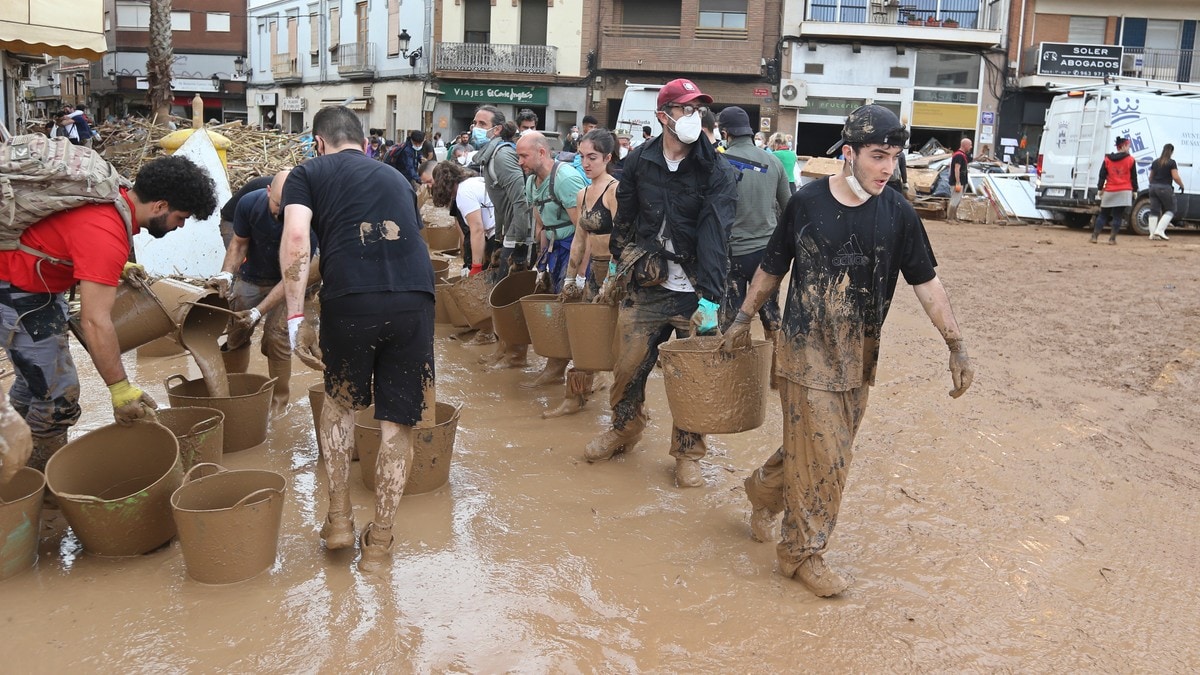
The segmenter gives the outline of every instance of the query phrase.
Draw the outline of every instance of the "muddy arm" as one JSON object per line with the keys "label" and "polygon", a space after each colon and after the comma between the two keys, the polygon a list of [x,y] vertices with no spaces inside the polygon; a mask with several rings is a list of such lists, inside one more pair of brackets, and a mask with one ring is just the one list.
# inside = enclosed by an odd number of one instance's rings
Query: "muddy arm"
{"label": "muddy arm", "polygon": [[756,271],[746,295],[746,298],[741,306],[740,311],[751,317],[756,315],[761,306],[779,289],[783,277],[770,274],[759,267]]}
{"label": "muddy arm", "polygon": [[311,252],[310,235],[313,212],[309,207],[297,204],[288,204],[285,208],[284,230],[280,250],[280,263],[283,276],[283,284],[286,301],[286,317],[304,313],[304,293],[308,278],[308,269]]}
{"label": "muddy arm", "polygon": [[116,287],[85,280],[80,282],[81,325],[87,349],[96,368],[107,386],[126,379],[126,375],[121,359],[118,340],[111,316],[116,297]]}
{"label": "muddy arm", "polygon": [[248,251],[250,239],[233,234],[225,257],[220,271],[236,274],[240,265],[245,258]]}
{"label": "muddy arm", "polygon": [[946,341],[962,339],[962,335],[953,312],[947,293],[939,278],[935,277],[928,282],[914,286],[914,290],[924,310],[934,325]]}

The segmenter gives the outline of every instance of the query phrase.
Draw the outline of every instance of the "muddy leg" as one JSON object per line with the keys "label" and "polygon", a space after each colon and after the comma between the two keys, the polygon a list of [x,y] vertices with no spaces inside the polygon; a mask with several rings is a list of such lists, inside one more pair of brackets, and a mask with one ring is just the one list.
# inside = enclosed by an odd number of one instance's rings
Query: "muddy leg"
{"label": "muddy leg", "polygon": [[321,537],[325,540],[327,549],[333,550],[353,546],[354,540],[353,514],[348,492],[348,484],[351,456],[354,444],[353,410],[335,396],[327,395],[322,407],[320,432],[322,450],[329,488],[329,509],[326,521],[321,530]]}
{"label": "muddy leg", "polygon": [[519,386],[525,389],[530,389],[542,386],[555,384],[563,382],[566,370],[570,362],[570,359],[552,358],[548,358],[546,363],[541,372],[537,375],[533,381],[520,383]]}
{"label": "muddy leg", "polygon": [[581,371],[571,368],[568,372],[564,398],[563,402],[554,410],[542,412],[542,419],[550,419],[579,412],[583,408],[592,389],[593,373],[586,371]]}
{"label": "muddy leg", "polygon": [[744,483],[747,496],[752,508],[751,521],[751,535],[754,540],[761,542],[769,542],[779,540],[778,517],[785,507],[784,498],[784,451],[781,446],[766,461],[763,465],[751,473]]}
{"label": "muddy leg", "polygon": [[381,420],[381,444],[376,466],[376,503],[375,518],[364,533],[362,553],[358,566],[365,573],[375,572],[382,568],[390,556],[393,541],[392,528],[398,506],[404,491],[408,471],[413,459],[413,427]]}

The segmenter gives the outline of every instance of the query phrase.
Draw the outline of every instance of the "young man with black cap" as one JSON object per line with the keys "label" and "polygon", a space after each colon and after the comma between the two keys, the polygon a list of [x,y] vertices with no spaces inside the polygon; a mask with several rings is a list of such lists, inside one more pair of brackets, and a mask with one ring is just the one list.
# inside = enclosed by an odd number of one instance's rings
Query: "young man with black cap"
{"label": "young man with black cap", "polygon": [[[631,151],[626,160],[623,179],[617,189],[617,206],[609,247],[614,259],[600,297],[609,298],[617,280],[628,277],[628,297],[621,305],[618,322],[621,346],[614,369],[611,393],[612,428],[590,442],[584,452],[588,462],[604,460],[633,447],[640,440],[648,420],[644,407],[646,381],[658,358],[658,348],[673,333],[684,338],[694,331],[703,334],[716,330],[718,307],[723,295],[728,264],[727,243],[736,212],[737,195],[734,171],[709,142],[700,142],[702,108],[713,101],[688,79],[676,79],[664,85],[657,96],[657,116],[664,132]],[[708,450],[703,436],[673,427],[670,454],[676,458],[676,480],[679,487],[701,487],[705,482],[698,463]]]}
{"label": "young man with black cap", "polygon": [[849,584],[822,559],[834,528],[852,456],[853,441],[866,408],[869,388],[874,382],[881,332],[899,274],[913,287],[922,306],[949,346],[954,398],[962,395],[972,383],[973,373],[949,299],[935,271],[936,262],[921,221],[907,201],[896,192],[885,188],[909,135],[894,113],[878,105],[864,105],[851,113],[831,154],[845,143],[845,162],[842,173],[804,185],[791,199],[783,221],[772,236],[748,294],[721,347],[727,351],[748,340],[750,317],[778,287],[790,267],[791,277],[778,349],[783,421],[783,444],[745,483],[752,509],[752,536],[761,542],[774,538],[777,515],[783,511],[783,532],[777,551],[781,574],[797,579],[819,597],[840,594]]}
{"label": "young man with black cap", "polygon": [[[753,140],[754,132],[747,113],[741,107],[731,106],[722,110],[719,117],[719,126],[727,141],[724,156],[738,173],[738,203],[729,241],[730,267],[721,310],[721,325],[726,331],[745,300],[747,288],[762,260],[765,248],[776,228],[779,215],[785,212],[792,193],[782,161],[777,156],[756,146]],[[782,322],[777,292],[764,302],[759,311],[767,340],[773,342]]]}

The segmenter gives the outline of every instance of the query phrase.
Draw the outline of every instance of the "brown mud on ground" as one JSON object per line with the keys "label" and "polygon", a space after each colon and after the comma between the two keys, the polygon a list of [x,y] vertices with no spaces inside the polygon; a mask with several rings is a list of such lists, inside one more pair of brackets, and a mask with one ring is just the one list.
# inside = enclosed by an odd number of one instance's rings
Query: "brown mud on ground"
{"label": "brown mud on ground", "polygon": [[[82,554],[74,537],[43,540],[39,567],[0,584],[0,614],[10,672],[87,671],[406,672],[603,672],[880,671],[1193,672],[1199,668],[1200,477],[1197,342],[1200,331],[1200,236],[1183,232],[1162,243],[1123,235],[1118,246],[1090,246],[1085,232],[1054,228],[934,224],[929,230],[978,374],[965,397],[952,401],[946,349],[909,288],[901,283],[884,333],[881,363],[828,561],[856,579],[843,598],[823,601],[775,573],[774,546],[751,541],[742,480],[779,445],[779,409],[773,406],[760,430],[710,439],[706,490],[676,490],[667,449],[670,423],[659,371],[651,376],[647,401],[653,420],[636,452],[591,466],[580,458],[585,443],[605,428],[608,415],[598,403],[575,415],[542,422],[537,415],[562,397],[561,386],[529,392],[517,387],[542,365],[485,374],[475,359],[490,347],[465,347],[438,328],[438,399],[463,405],[449,486],[401,501],[395,530],[395,560],[385,580],[363,578],[349,553],[325,554],[316,535],[324,514],[324,481],[304,390],[318,378],[299,367],[292,406],[261,447],[226,457],[228,467],[278,470],[289,478],[278,561],[269,571],[237,586],[208,587],[187,579],[178,543],[137,559],[105,560]],[[85,411],[80,430],[109,422],[108,393],[79,349]],[[186,356],[137,360],[126,355],[131,379],[166,401],[157,381],[188,366]],[[351,492],[360,528],[374,511],[354,466]],[[252,372],[266,372],[256,352]]]}

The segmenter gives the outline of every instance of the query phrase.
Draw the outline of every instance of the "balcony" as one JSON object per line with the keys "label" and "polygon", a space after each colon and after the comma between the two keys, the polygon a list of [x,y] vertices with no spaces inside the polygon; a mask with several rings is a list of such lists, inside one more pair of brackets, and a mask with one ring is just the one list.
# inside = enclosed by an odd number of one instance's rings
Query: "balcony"
{"label": "balcony", "polygon": [[437,45],[435,64],[436,70],[469,73],[487,73],[556,76],[558,72],[556,63],[557,47],[541,45],[498,44],[478,43],[442,42]]}
{"label": "balcony", "polygon": [[1124,47],[1120,74],[1125,77],[1183,83],[1200,83],[1200,55],[1194,50],[1173,50]]}
{"label": "balcony", "polygon": [[[760,37],[751,41],[749,30],[742,28],[713,28],[688,25],[655,25],[610,23],[602,26],[602,45],[599,64],[601,69],[655,72],[676,72],[681,64],[690,64],[700,73],[711,74],[760,76],[763,45]],[[633,4],[626,0],[626,9]]]}
{"label": "balcony", "polygon": [[366,79],[375,77],[375,43],[350,43],[338,45],[337,50],[339,75],[351,79]]}
{"label": "balcony", "polygon": [[34,87],[32,90],[32,95],[34,99],[53,99],[58,100],[61,96],[61,90],[60,85],[54,84],[56,85],[46,85]]}
{"label": "balcony", "polygon": [[299,61],[297,57],[289,54],[274,54],[271,58],[271,70],[274,81],[278,84],[293,84],[301,82],[302,76],[299,65]]}
{"label": "balcony", "polygon": [[809,0],[806,16],[800,24],[799,35],[803,37],[845,39],[868,41],[873,39],[891,42],[914,42],[987,47],[999,47],[1006,17],[1000,10],[1002,3],[985,0]]}

